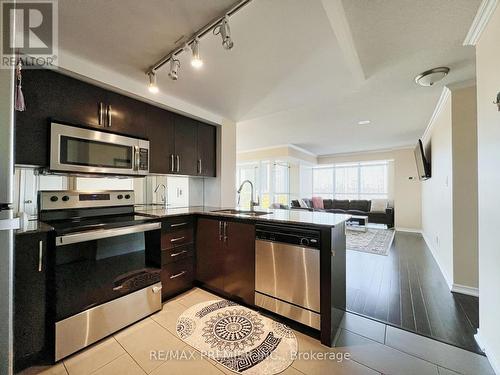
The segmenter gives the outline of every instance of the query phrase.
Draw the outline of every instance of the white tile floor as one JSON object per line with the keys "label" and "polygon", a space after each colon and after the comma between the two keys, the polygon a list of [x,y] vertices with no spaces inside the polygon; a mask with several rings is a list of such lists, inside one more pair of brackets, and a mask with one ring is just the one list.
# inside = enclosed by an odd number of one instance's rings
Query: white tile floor
{"label": "white tile floor", "polygon": [[[485,357],[376,322],[356,315],[346,314],[334,349],[321,345],[317,340],[296,331],[300,352],[349,352],[352,359],[342,361],[297,359],[283,374],[291,375],[306,374],[314,375],[319,374],[387,374],[402,375],[419,374],[446,375],[461,374],[465,375],[494,374]],[[51,367],[27,369],[23,374],[67,375],[96,374],[102,375],[115,374],[125,375],[148,374],[156,375],[169,374],[196,375],[232,373],[206,357],[202,358],[198,352],[176,337],[175,327],[178,316],[187,308],[197,303],[220,298],[200,289],[193,289],[165,303],[161,311],[70,357]],[[173,360],[163,361],[150,359],[150,350],[184,350],[188,353],[194,353],[194,357],[187,360]]]}

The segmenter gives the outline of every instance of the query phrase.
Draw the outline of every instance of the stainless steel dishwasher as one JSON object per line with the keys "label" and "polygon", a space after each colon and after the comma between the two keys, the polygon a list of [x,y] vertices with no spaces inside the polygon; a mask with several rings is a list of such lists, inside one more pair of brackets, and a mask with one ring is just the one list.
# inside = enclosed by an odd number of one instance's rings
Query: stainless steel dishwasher
{"label": "stainless steel dishwasher", "polygon": [[256,241],[255,304],[263,308],[316,329],[320,329],[320,231],[305,229],[296,226],[257,224],[256,229]]}

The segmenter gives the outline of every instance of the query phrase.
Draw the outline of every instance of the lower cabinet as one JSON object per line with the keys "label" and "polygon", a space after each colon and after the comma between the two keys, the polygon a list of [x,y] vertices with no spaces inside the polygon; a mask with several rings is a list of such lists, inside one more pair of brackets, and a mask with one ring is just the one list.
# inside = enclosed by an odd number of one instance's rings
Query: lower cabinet
{"label": "lower cabinet", "polygon": [[196,244],[196,279],[208,287],[222,291],[234,298],[249,304],[254,305],[255,279],[255,225],[234,221],[199,218],[197,223]]}
{"label": "lower cabinet", "polygon": [[15,235],[14,276],[14,360],[15,370],[19,371],[36,363],[45,356],[49,334],[49,326],[47,310],[47,279],[48,275],[47,266],[47,254],[50,237],[47,233],[24,233]]}
{"label": "lower cabinet", "polygon": [[179,217],[162,221],[161,256],[162,271],[161,269],[162,295],[164,299],[189,289],[193,286],[194,276],[194,247],[193,222],[191,217]]}

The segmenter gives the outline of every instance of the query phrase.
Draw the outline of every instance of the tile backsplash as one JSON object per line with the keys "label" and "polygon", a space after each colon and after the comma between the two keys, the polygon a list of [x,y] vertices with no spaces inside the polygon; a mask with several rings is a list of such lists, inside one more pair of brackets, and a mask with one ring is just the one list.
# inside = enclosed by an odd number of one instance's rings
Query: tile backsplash
{"label": "tile backsplash", "polygon": [[167,188],[167,207],[203,206],[204,202],[204,179],[179,176],[149,176],[142,178],[99,178],[77,177],[38,174],[35,168],[15,167],[15,192],[14,209],[15,213],[25,212],[31,218],[37,218],[37,194],[39,190],[134,190],[136,204],[162,204],[163,188],[158,189],[157,193],[153,193],[158,184],[164,184]]}

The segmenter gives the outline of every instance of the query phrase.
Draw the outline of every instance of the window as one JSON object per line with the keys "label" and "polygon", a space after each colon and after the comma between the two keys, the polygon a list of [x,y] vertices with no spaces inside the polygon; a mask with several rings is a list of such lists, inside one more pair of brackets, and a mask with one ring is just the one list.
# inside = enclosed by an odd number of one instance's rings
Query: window
{"label": "window", "polygon": [[365,199],[369,200],[378,198],[383,199],[388,199],[388,164],[385,160],[381,162],[342,164],[327,167],[313,168],[313,195],[328,199],[350,200],[357,199]]}
{"label": "window", "polygon": [[[290,194],[289,181],[289,167],[288,163],[266,161],[262,161],[257,163],[245,164],[238,165],[237,170],[237,177],[236,182],[238,188],[244,180],[249,180],[254,184],[255,194],[254,199],[260,198],[260,206],[264,208],[269,208],[272,204],[277,203],[285,205],[289,205]],[[251,197],[251,191],[249,187],[245,186],[241,192],[239,205],[243,208],[249,208],[249,204]]]}

